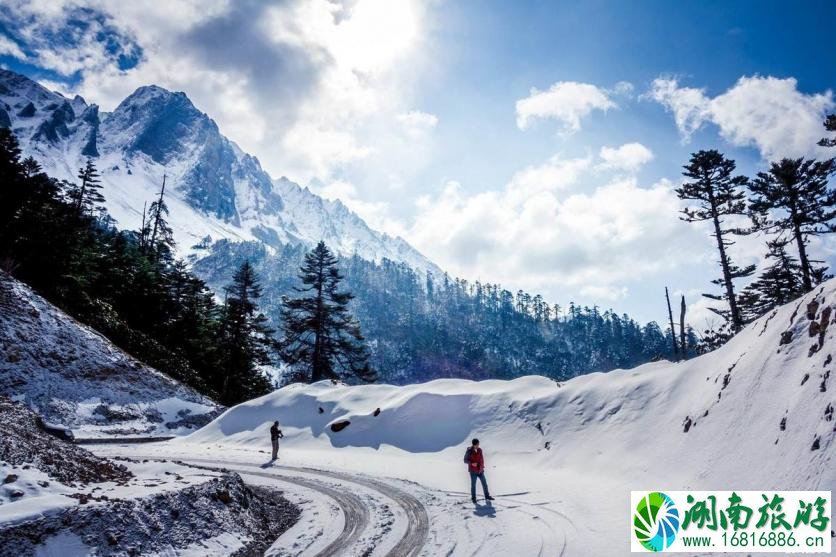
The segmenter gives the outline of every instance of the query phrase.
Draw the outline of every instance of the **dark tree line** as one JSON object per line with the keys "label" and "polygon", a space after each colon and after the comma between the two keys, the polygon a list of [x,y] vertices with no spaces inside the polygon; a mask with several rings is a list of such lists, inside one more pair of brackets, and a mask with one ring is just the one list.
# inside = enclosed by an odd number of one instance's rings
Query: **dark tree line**
{"label": "dark tree line", "polygon": [[[355,256],[338,259],[345,289],[354,294],[347,306],[361,326],[372,369],[382,381],[403,384],[443,377],[484,378],[511,378],[535,373],[561,380],[585,373],[630,367],[660,358],[673,358],[671,332],[662,330],[656,322],[642,325],[627,316],[593,307],[548,305],[542,297],[522,291],[512,292],[497,285],[451,278],[423,276],[405,264],[384,260],[376,264]],[[226,241],[215,243],[195,264],[195,271],[215,287],[221,285],[230,272],[246,259],[252,262],[265,284],[261,307],[280,330],[285,322],[280,316],[289,309],[284,298],[299,296],[297,289],[309,289],[311,284],[294,272],[301,264],[307,268],[305,247],[284,244],[273,253],[257,242],[237,243]],[[692,355],[698,347],[695,333],[686,326],[685,335],[686,350]],[[303,376],[310,374],[311,366],[301,366]],[[311,345],[302,354],[311,355]]]}
{"label": "dark tree line", "polygon": [[[721,329],[706,332],[706,341],[710,347],[720,344],[742,328],[745,324],[803,294],[831,276],[821,261],[811,259],[808,250],[810,238],[836,231],[833,221],[836,216],[836,190],[830,188],[828,182],[836,170],[836,158],[820,161],[801,158],[785,158],[770,163],[768,170],[759,172],[754,178],[734,174],[736,163],[715,150],[704,150],[693,154],[683,173],[690,180],[676,190],[679,198],[692,203],[683,210],[682,219],[688,222],[710,221],[717,245],[718,261],[723,276],[711,282],[723,288],[721,294],[705,293],[706,297],[725,302],[724,306],[711,309],[724,319]],[[753,276],[757,266],[737,267],[731,259],[726,249],[734,243],[733,237],[751,234],[757,232],[767,233],[767,251],[763,271],[741,291],[736,291],[736,281]],[[824,124],[827,131],[836,131],[836,116],[830,114]],[[836,138],[824,138],[818,143],[823,146],[836,146]],[[797,257],[787,249],[791,246]]]}

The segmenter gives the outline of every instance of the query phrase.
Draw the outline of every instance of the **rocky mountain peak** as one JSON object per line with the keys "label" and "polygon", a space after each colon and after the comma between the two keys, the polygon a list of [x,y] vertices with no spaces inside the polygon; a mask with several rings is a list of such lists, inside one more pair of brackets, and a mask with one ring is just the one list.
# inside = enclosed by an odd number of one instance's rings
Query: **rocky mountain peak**
{"label": "rocky mountain peak", "polygon": [[257,240],[274,247],[287,243],[313,245],[322,239],[341,255],[356,255],[375,262],[385,258],[403,262],[420,271],[438,270],[430,261],[405,242],[373,230],[360,217],[339,201],[327,200],[285,178],[274,180],[263,170],[257,158],[245,152],[223,135],[215,121],[195,105],[184,92],[174,92],[156,85],[140,86],[110,113],[100,113],[99,108],[79,96],[70,99],[48,90],[26,76],[0,69],[0,125],[11,127],[20,141],[24,152],[35,157],[50,174],[72,181],[87,157],[96,158],[102,177],[108,209],[121,226],[135,229],[144,203],[156,196],[164,173],[168,179],[175,239],[184,251],[206,240]]}

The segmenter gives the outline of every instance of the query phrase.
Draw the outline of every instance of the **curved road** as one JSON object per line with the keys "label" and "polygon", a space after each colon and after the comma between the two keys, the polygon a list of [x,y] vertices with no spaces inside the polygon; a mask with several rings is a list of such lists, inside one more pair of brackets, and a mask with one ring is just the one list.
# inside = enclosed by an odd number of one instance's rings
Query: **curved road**
{"label": "curved road", "polygon": [[[216,471],[233,471],[245,476],[268,479],[278,483],[295,485],[313,495],[302,496],[303,501],[313,496],[320,508],[311,515],[310,525],[299,524],[301,530],[294,535],[277,538],[273,551],[278,555],[299,555],[325,557],[352,555],[399,557],[416,557],[420,555],[481,555],[498,551],[511,554],[523,547],[528,554],[544,556],[562,556],[569,552],[567,533],[577,530],[575,524],[565,515],[544,502],[538,503],[515,497],[524,493],[509,493],[501,497],[495,506],[469,506],[465,492],[439,490],[418,486],[400,486],[396,482],[355,473],[319,469],[302,466],[273,465],[265,469],[257,463],[225,458],[175,455],[141,450],[126,452],[116,448],[107,451],[135,458],[167,460],[184,465]],[[341,532],[336,532],[340,514],[344,517]],[[323,517],[322,509],[331,508]],[[474,517],[491,517],[485,521]]]}
{"label": "curved road", "polygon": [[[360,497],[348,490],[341,491],[321,482],[297,476],[259,471],[261,467],[252,463],[193,457],[175,461],[184,464],[196,465],[216,471],[227,470],[243,474],[280,480],[319,492],[333,500],[340,508],[345,518],[343,530],[328,546],[318,553],[316,557],[330,557],[341,554],[348,547],[355,543],[369,526],[369,509]],[[343,482],[356,484],[379,493],[392,500],[402,509],[407,518],[406,531],[396,543],[387,553],[387,557],[413,557],[418,555],[425,545],[429,532],[429,520],[427,512],[422,503],[414,496],[385,482],[353,474],[320,470],[311,468],[274,465],[271,469],[302,473],[334,479]]]}
{"label": "curved road", "polygon": [[326,486],[319,482],[312,481],[304,478],[291,476],[284,476],[251,470],[233,469],[227,467],[226,469],[248,475],[282,480],[289,483],[293,483],[305,488],[319,492],[333,500],[340,508],[344,517],[344,526],[341,534],[326,547],[317,553],[315,557],[332,557],[340,555],[340,550],[354,544],[369,525],[369,514],[368,509],[361,499],[355,494],[347,491],[341,491]]}

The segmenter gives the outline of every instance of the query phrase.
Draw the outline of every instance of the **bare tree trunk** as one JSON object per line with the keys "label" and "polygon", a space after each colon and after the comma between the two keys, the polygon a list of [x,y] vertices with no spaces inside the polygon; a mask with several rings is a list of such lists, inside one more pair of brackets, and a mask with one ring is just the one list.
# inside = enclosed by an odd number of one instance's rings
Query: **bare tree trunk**
{"label": "bare tree trunk", "polygon": [[146,242],[147,241],[146,234],[146,218],[147,200],[143,206],[142,218],[139,237],[140,237],[140,250],[143,254],[145,252]]}
{"label": "bare tree trunk", "polygon": [[665,292],[669,317],[671,333],[672,342],[673,346],[673,355],[677,358],[679,352],[678,348],[678,344],[676,338],[676,331],[675,331],[673,318],[668,289],[669,288],[665,287]]}
{"label": "bare tree trunk", "polygon": [[685,322],[686,306],[685,299],[684,295],[681,296],[680,315],[680,346],[682,357],[683,359],[687,359],[687,348],[686,341]]}
{"label": "bare tree trunk", "polygon": [[799,256],[799,260],[802,271],[802,279],[805,292],[811,291],[813,287],[812,284],[810,264],[806,251],[806,247],[799,223],[793,211],[793,234],[797,244]]}
{"label": "bare tree trunk", "polygon": [[155,215],[153,229],[150,240],[150,244],[152,249],[156,247],[155,245],[158,226],[161,217],[160,213],[164,196],[165,187],[166,179],[165,173],[164,176],[161,189],[157,207],[157,211]]}
{"label": "bare tree trunk", "polygon": [[76,215],[78,219],[82,219],[81,218],[83,211],[83,202],[86,190],[87,179],[83,179],[79,193],[79,197],[76,203]]}
{"label": "bare tree trunk", "polygon": [[712,204],[713,219],[718,248],[723,275],[730,311],[733,331],[736,333],[741,329],[743,324],[741,319],[733,286],[729,262],[725,250],[721,228],[712,196],[711,202]]}

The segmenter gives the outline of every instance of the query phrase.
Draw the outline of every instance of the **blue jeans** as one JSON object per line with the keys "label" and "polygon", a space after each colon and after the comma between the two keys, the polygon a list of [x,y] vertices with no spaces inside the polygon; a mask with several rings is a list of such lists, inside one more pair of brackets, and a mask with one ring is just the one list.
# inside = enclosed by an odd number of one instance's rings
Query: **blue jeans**
{"label": "blue jeans", "polygon": [[481,482],[483,492],[486,498],[489,497],[489,492],[486,480],[484,473],[478,473],[469,471],[470,475],[471,485],[471,493],[472,499],[476,499],[476,483],[477,477]]}

